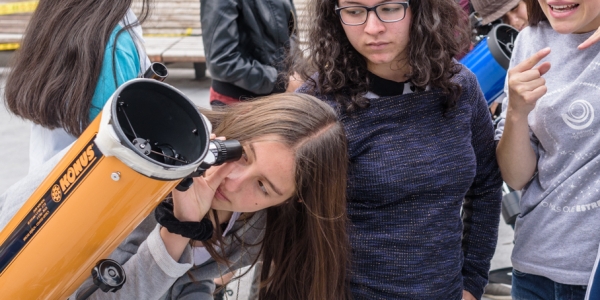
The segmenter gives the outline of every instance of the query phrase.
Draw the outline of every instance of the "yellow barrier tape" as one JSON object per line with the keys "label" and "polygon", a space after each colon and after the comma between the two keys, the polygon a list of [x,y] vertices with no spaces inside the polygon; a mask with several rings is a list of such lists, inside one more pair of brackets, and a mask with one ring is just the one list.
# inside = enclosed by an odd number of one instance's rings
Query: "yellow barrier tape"
{"label": "yellow barrier tape", "polygon": [[177,37],[190,36],[192,35],[193,27],[192,29],[191,27],[186,29],[185,33],[179,34],[144,34],[144,37]]}
{"label": "yellow barrier tape", "polygon": [[19,43],[2,43],[4,44],[0,44],[0,51],[4,51],[15,50],[19,48]]}
{"label": "yellow barrier tape", "polygon": [[6,15],[22,13],[27,13],[35,11],[37,7],[39,1],[28,1],[26,2],[22,2],[8,3],[0,4],[0,15]]}

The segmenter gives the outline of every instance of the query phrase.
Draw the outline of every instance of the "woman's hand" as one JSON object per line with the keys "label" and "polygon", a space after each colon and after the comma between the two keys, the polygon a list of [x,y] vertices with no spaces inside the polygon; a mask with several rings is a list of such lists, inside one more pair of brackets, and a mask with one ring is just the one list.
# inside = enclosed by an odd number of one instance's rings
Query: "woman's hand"
{"label": "woman's hand", "polygon": [[231,171],[233,164],[229,163],[225,163],[214,171],[204,177],[199,177],[193,178],[193,183],[187,191],[183,192],[173,190],[174,215],[179,221],[199,222],[207,213],[211,206],[216,190],[224,179]]}
{"label": "woman's hand", "polygon": [[545,84],[545,80],[542,76],[550,70],[550,62],[545,62],[538,66],[536,66],[540,61],[550,53],[550,48],[544,48],[529,58],[519,64],[508,71],[508,77],[509,99],[508,113],[517,114],[521,117],[526,117],[534,108],[538,99],[542,97],[547,92],[547,88]]}
{"label": "woman's hand", "polygon": [[304,82],[299,74],[295,72],[294,74],[289,77],[288,86],[287,84],[286,92],[295,92],[295,90],[299,88]]}
{"label": "woman's hand", "polygon": [[477,300],[471,293],[465,290],[463,290],[463,295],[462,299],[465,300]]}
{"label": "woman's hand", "polygon": [[504,181],[511,187],[518,190],[524,187],[534,174],[537,166],[537,158],[530,142],[528,115],[534,109],[538,99],[542,97],[547,91],[545,80],[542,76],[550,69],[550,62],[545,62],[536,67],[540,61],[550,53],[550,48],[544,48],[526,60],[517,65],[508,72],[509,101],[505,121],[504,131],[497,147],[497,159]]}
{"label": "woman's hand", "polygon": [[582,50],[588,48],[595,43],[599,41],[600,41],[600,26],[597,31],[585,41],[578,46],[578,49]]}
{"label": "woman's hand", "polygon": [[[223,180],[229,173],[233,165],[226,163],[209,176],[193,178],[194,182],[187,191],[181,192],[177,190],[173,190],[174,215],[179,221],[198,222],[207,214],[211,206],[214,196],[216,190]],[[166,228],[160,228],[160,235],[166,249],[169,254],[175,261],[179,261],[183,252],[188,244],[190,239],[174,233],[169,232]]]}

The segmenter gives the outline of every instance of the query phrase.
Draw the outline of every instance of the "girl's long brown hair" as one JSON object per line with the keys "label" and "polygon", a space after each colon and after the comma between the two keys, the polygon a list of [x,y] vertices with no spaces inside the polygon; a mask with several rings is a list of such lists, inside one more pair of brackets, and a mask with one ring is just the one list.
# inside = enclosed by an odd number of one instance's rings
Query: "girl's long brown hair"
{"label": "girl's long brown hair", "polygon": [[[459,72],[460,66],[452,59],[459,54],[465,53],[470,44],[467,17],[455,0],[412,0],[409,5],[412,12],[412,22],[409,35],[408,60],[411,70],[408,78],[419,90],[423,90],[428,86],[441,89],[445,95],[443,105],[446,109],[452,107],[460,96],[461,90],[460,86],[452,81],[452,77]],[[322,95],[333,95],[342,108],[350,112],[368,106],[370,101],[362,96],[368,92],[369,82],[365,58],[355,50],[348,40],[338,17],[335,13],[336,0],[313,0],[309,10],[311,18],[307,21],[309,25],[307,59],[295,58],[296,64],[294,69]],[[317,75],[311,78],[316,71]]]}
{"label": "girl's long brown hair", "polygon": [[[90,123],[89,114],[92,99],[101,70],[106,45],[112,32],[131,6],[133,0],[41,0],[28,25],[20,49],[16,51],[6,83],[5,94],[5,102],[8,109],[14,114],[50,129],[63,128],[72,135],[79,136]],[[149,15],[150,0],[144,0],[141,13],[138,18],[140,24]],[[130,24],[124,30],[138,24]]]}
{"label": "girl's long brown hair", "polygon": [[548,21],[547,17],[544,13],[538,1],[539,0],[524,0],[526,4],[527,8],[528,16],[528,22],[529,26],[535,26],[542,21]]}
{"label": "girl's long brown hair", "polygon": [[305,300],[346,299],[350,297],[346,289],[346,274],[348,266],[349,248],[347,233],[346,199],[347,145],[345,133],[332,108],[314,97],[302,94],[279,94],[225,108],[221,111],[204,112],[213,124],[217,135],[239,140],[243,144],[261,136],[273,134],[278,135],[281,141],[295,151],[295,195],[283,204],[266,209],[266,229],[261,251],[263,261],[259,299],[297,299]]}

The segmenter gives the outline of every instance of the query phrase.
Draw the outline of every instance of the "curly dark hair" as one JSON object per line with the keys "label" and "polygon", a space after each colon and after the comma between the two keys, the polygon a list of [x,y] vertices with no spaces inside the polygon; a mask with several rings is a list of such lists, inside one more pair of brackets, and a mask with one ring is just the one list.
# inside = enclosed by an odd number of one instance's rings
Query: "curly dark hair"
{"label": "curly dark hair", "polygon": [[[408,51],[407,55],[411,73],[407,75],[410,81],[421,91],[428,87],[440,89],[445,96],[442,104],[444,111],[454,106],[461,93],[461,86],[451,78],[460,71],[461,67],[453,58],[458,55],[465,53],[470,44],[468,23],[466,14],[454,0],[412,0],[409,5],[412,12],[412,23],[410,27]],[[305,52],[307,56],[303,59],[295,58],[296,65],[293,69],[319,93],[325,95],[332,95],[342,108],[349,112],[368,107],[370,101],[362,96],[368,92],[369,84],[366,61],[362,55],[351,45],[335,12],[336,0],[313,0],[309,6],[308,35],[308,46]]]}

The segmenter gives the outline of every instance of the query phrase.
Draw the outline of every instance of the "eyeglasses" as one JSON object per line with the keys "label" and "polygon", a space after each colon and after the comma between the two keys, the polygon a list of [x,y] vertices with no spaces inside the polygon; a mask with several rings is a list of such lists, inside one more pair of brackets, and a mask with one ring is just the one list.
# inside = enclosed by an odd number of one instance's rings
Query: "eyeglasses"
{"label": "eyeglasses", "polygon": [[409,6],[409,1],[404,2],[392,2],[382,3],[371,7],[363,6],[349,6],[338,8],[340,7],[335,6],[335,12],[339,17],[343,24],[353,26],[361,25],[366,22],[370,11],[374,11],[379,20],[386,23],[397,22],[402,20],[405,18],[406,12]]}

